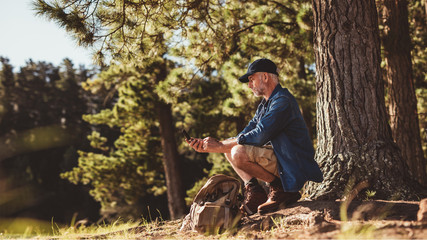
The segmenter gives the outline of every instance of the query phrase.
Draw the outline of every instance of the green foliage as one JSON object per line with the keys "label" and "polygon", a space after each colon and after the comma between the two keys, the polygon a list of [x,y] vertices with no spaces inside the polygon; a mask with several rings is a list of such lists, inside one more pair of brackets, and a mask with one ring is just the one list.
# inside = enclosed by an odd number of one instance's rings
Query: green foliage
{"label": "green foliage", "polygon": [[111,139],[115,142],[109,145],[109,139],[95,130],[87,137],[91,142],[91,146],[99,151],[98,153],[79,151],[79,165],[71,171],[61,175],[74,183],[90,184],[92,188],[91,195],[101,203],[103,212],[107,215],[120,209],[121,214],[137,217],[141,214],[141,207],[136,208],[147,195],[159,196],[166,191],[162,169],[162,165],[160,156],[159,137],[154,133],[152,128],[154,107],[150,101],[154,99],[154,94],[148,85],[147,75],[130,65],[113,65],[106,70],[100,73],[97,78],[88,80],[85,85],[86,89],[111,90],[117,93],[116,104],[110,109],[105,109],[96,114],[84,116],[84,120],[95,125],[105,125],[118,130],[121,134],[115,139]]}
{"label": "green foliage", "polygon": [[369,200],[375,197],[376,193],[376,191],[374,190],[366,190],[366,196],[365,200]]}
{"label": "green foliage", "polygon": [[[427,92],[426,88],[418,88],[420,89],[416,89],[416,94],[418,102],[417,102],[419,118],[420,131],[422,142],[422,146],[424,153],[425,158],[427,158],[427,116]],[[426,169],[427,171],[427,167],[426,165]]]}
{"label": "green foliage", "polygon": [[[408,19],[409,21],[409,25],[412,47],[411,54],[412,60],[413,76],[418,104],[418,114],[421,136],[422,146],[426,160],[427,158],[427,83],[427,77],[426,73],[427,59],[427,48],[425,47],[427,44],[427,21],[426,23],[425,1],[417,0],[417,1],[408,1],[409,15]],[[426,170],[427,172],[427,165]]]}
{"label": "green foliage", "polygon": [[1,57],[0,60],[2,64],[2,68],[0,76],[0,123],[5,120],[5,117],[7,113],[11,110],[11,106],[7,103],[10,99],[9,93],[7,90],[7,88],[14,84],[13,68],[10,64],[8,59]]}
{"label": "green foliage", "polygon": [[[77,159],[76,148],[83,148],[87,147],[87,142],[78,140],[88,132],[88,124],[82,124],[81,115],[90,111],[96,104],[91,97],[83,92],[79,85],[82,80],[91,76],[92,70],[81,67],[77,70],[69,59],[65,59],[59,67],[43,62],[34,62],[30,60],[15,73],[8,59],[0,58],[1,62],[0,79],[0,106],[3,110],[0,114],[0,164],[1,180],[3,184],[0,195],[0,216],[12,216],[25,210],[40,218],[45,218],[44,205],[49,206],[49,211],[56,215],[56,220],[63,221],[74,211],[79,211],[82,217],[94,218],[98,216],[96,204],[84,190],[78,188],[59,178],[59,172],[70,169]],[[34,201],[34,199],[43,199],[43,201]],[[80,198],[79,202],[73,199]],[[62,207],[67,204],[67,208]]]}
{"label": "green foliage", "polygon": [[425,8],[425,2],[420,0],[414,1],[408,1],[408,8],[409,18],[408,16],[412,48],[411,54],[413,67],[413,72],[415,87],[418,88],[427,88],[427,77],[425,73],[427,64],[427,51],[426,47],[427,41],[427,26]]}

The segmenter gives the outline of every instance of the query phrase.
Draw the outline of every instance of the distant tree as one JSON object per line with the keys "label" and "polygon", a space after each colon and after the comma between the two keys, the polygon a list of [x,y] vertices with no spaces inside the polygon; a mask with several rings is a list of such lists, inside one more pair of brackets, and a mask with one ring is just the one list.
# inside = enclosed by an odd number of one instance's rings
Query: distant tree
{"label": "distant tree", "polygon": [[380,53],[380,43],[377,14],[375,1],[340,1],[326,2],[318,0],[313,0],[314,26],[314,47],[316,60],[317,112],[318,137],[316,158],[324,172],[324,180],[320,185],[310,184],[308,188],[311,197],[319,199],[326,198],[333,199],[342,198],[346,186],[354,187],[350,183],[364,183],[369,185],[369,189],[376,191],[376,198],[399,198],[403,199],[414,198],[415,194],[413,182],[409,176],[408,170],[397,146],[393,141],[390,128],[387,122],[388,118],[385,106],[383,85],[380,67],[381,58]]}
{"label": "distant tree", "polygon": [[427,59],[427,37],[427,18],[425,10],[426,2],[425,0],[408,1],[409,27],[412,48],[411,49],[411,58],[414,85],[418,103],[418,110],[420,125],[421,138],[424,154],[424,158],[427,159],[427,77],[426,73]]}
{"label": "distant tree", "polygon": [[[0,57],[2,68],[0,74],[0,126],[5,125],[9,125],[11,120],[10,114],[13,110],[15,103],[11,97],[10,88],[14,85],[14,81],[13,66],[9,63],[9,59],[2,57]],[[4,128],[0,128],[0,135],[5,134],[10,129]]]}
{"label": "distant tree", "polygon": [[[111,218],[118,215],[138,218],[147,207],[163,209],[152,196],[156,197],[163,194],[166,189],[164,179],[165,171],[162,167],[159,131],[154,125],[158,120],[156,112],[158,105],[152,102],[160,102],[148,80],[155,78],[155,72],[146,72],[129,64],[113,65],[101,72],[96,78],[88,80],[84,85],[87,90],[113,92],[118,95],[114,98],[115,103],[111,108],[106,108],[95,114],[84,115],[83,119],[95,126],[105,125],[119,132],[116,136],[103,136],[106,131],[95,130],[88,137],[95,151],[79,151],[79,165],[70,171],[61,175],[76,184],[81,183],[91,185],[91,195],[102,204],[101,213],[105,216]],[[108,141],[113,141],[113,144],[108,144]],[[179,169],[180,165],[174,167]]]}
{"label": "distant tree", "polygon": [[427,184],[426,167],[426,162],[421,144],[420,132],[414,82],[413,77],[411,51],[412,46],[409,33],[408,12],[408,4],[406,0],[395,1],[391,0],[383,0],[381,7],[381,17],[383,24],[382,39],[385,55],[388,89],[390,124],[393,133],[393,137],[401,150],[403,156],[414,178],[423,184]]}
{"label": "distant tree", "polygon": [[[82,100],[88,98],[83,95],[77,75],[85,79],[90,77],[89,71],[79,72],[72,67],[71,61],[65,60],[63,65],[57,67],[49,63],[29,61],[15,73],[6,59],[2,58],[2,64],[0,72],[0,94],[0,108],[6,110],[1,114],[0,129],[0,179],[4,184],[0,191],[2,197],[14,192],[12,200],[4,201],[0,205],[0,217],[29,216],[50,220],[54,217],[58,222],[68,222],[75,212],[79,212],[81,217],[86,216],[94,220],[98,217],[96,204],[88,195],[86,190],[80,186],[74,186],[59,178],[59,173],[70,169],[75,163],[77,159],[76,148],[83,147],[88,142],[80,141],[81,137],[87,134],[88,125],[81,124],[81,115],[87,111],[87,104]],[[81,208],[81,204],[92,207],[87,209]],[[59,88],[59,82],[69,82]]]}

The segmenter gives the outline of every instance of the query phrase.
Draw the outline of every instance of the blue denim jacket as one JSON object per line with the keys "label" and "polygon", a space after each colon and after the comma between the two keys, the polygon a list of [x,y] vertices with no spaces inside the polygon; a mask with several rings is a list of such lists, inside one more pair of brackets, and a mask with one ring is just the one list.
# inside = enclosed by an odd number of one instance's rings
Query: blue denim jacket
{"label": "blue denim jacket", "polygon": [[278,161],[278,171],[285,191],[292,192],[299,191],[307,180],[318,182],[323,181],[323,175],[318,165],[314,159],[314,151],[309,134],[296,100],[287,88],[283,88],[278,84],[267,101],[264,98],[259,105],[255,115],[242,132],[237,136],[238,140],[238,144],[260,146],[271,143]]}

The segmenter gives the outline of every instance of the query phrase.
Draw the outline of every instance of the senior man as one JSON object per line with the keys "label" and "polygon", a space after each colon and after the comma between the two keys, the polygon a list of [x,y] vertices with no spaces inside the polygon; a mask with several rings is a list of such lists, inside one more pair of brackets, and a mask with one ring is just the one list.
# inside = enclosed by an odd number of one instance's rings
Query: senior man
{"label": "senior man", "polygon": [[[298,201],[301,197],[299,191],[307,181],[321,182],[324,178],[314,158],[314,151],[308,131],[295,98],[286,88],[282,88],[279,83],[277,67],[271,60],[263,58],[255,61],[249,65],[247,73],[239,78],[241,82],[248,83],[248,87],[253,91],[254,95],[263,98],[257,109],[255,115],[242,132],[233,138],[220,141],[210,137],[203,139],[193,138],[187,141],[192,148],[199,152],[223,152],[235,171],[245,183],[245,199],[241,209],[249,215],[256,213],[262,214],[276,210],[280,207],[286,207]],[[268,197],[258,180],[268,183],[269,189]]]}

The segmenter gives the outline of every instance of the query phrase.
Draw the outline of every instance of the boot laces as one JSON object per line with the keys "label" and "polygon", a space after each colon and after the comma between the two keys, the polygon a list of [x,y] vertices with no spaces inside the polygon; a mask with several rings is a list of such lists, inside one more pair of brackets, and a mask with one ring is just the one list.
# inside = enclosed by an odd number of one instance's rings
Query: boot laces
{"label": "boot laces", "polygon": [[268,199],[275,200],[276,200],[276,199],[278,196],[280,189],[276,189],[275,187],[271,186],[270,185],[270,190],[268,195]]}
{"label": "boot laces", "polygon": [[253,194],[253,191],[249,185],[248,185],[244,188],[246,188],[245,191],[246,189],[245,194],[245,202],[248,202],[251,198]]}

